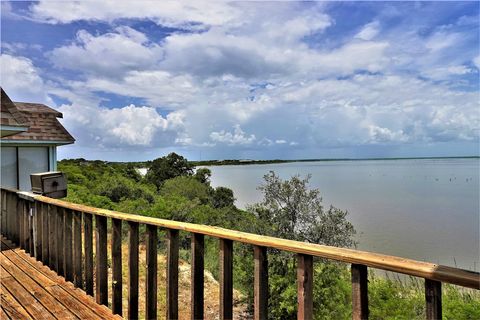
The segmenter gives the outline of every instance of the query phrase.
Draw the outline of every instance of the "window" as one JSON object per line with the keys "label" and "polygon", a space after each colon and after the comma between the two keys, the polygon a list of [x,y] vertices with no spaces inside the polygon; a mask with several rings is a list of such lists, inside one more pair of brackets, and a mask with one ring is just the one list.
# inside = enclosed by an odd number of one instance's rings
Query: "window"
{"label": "window", "polygon": [[17,162],[16,147],[3,147],[2,145],[1,152],[1,185],[7,187],[13,188],[17,188]]}
{"label": "window", "polygon": [[45,172],[49,171],[49,164],[48,147],[18,147],[19,169],[19,181],[20,179],[19,188],[20,190],[31,191],[30,174],[35,173]]}

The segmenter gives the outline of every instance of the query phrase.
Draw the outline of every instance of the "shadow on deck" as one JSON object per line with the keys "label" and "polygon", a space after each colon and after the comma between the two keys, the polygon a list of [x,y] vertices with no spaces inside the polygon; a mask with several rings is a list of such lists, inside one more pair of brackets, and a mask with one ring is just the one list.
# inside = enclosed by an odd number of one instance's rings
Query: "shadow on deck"
{"label": "shadow on deck", "polygon": [[0,319],[122,319],[118,316],[114,316],[111,311],[105,306],[97,304],[92,297],[86,295],[84,291],[74,287],[72,283],[66,281],[40,262],[26,254],[24,250],[17,248],[8,240],[2,236],[1,241],[0,264],[0,290],[1,300]]}

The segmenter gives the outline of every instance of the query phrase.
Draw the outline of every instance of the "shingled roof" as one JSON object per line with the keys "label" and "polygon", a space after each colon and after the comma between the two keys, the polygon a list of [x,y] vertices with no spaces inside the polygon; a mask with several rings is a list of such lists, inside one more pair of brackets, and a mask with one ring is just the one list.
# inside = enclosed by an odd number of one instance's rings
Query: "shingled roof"
{"label": "shingled roof", "polygon": [[11,141],[26,142],[30,141],[60,144],[69,144],[74,142],[75,140],[65,128],[61,124],[57,118],[62,118],[62,113],[59,112],[43,104],[19,102],[12,102],[2,89],[2,102],[1,122],[2,126],[15,126],[14,121],[29,128],[26,131],[1,138],[2,141]]}
{"label": "shingled roof", "polygon": [[10,99],[3,89],[4,88],[0,88],[1,90],[1,125],[4,126],[25,127],[27,123],[27,120],[23,114],[19,111],[17,107]]}

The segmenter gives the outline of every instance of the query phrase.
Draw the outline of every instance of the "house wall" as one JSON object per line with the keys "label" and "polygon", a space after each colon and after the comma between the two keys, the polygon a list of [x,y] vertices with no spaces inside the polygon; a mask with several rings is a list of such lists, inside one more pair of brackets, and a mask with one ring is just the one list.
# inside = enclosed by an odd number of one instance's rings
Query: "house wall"
{"label": "house wall", "polygon": [[1,180],[0,182],[2,186],[10,187],[25,191],[31,191],[30,174],[56,170],[56,146],[42,145],[23,145],[1,144]]}

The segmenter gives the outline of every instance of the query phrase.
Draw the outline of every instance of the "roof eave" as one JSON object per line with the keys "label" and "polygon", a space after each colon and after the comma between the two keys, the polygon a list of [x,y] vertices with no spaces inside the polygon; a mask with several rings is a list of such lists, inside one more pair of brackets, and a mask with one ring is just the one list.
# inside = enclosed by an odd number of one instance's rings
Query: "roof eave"
{"label": "roof eave", "polygon": [[0,142],[1,144],[20,145],[57,145],[55,146],[72,144],[76,141],[75,140],[71,141],[51,140],[21,140],[5,139],[1,139]]}
{"label": "roof eave", "polygon": [[5,137],[10,136],[23,132],[27,131],[29,127],[28,126],[12,125],[1,125],[0,130],[0,137]]}

